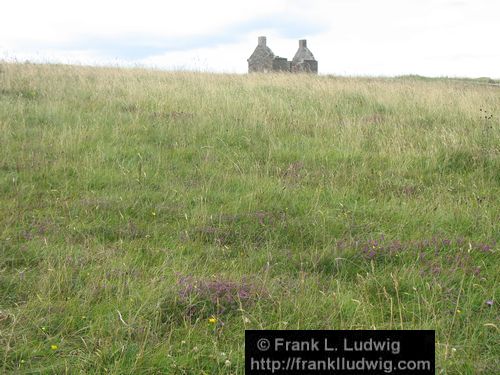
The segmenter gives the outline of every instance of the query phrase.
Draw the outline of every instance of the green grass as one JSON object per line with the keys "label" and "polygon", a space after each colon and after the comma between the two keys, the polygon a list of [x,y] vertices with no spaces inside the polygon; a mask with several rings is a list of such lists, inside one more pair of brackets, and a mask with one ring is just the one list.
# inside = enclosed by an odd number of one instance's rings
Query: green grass
{"label": "green grass", "polygon": [[245,329],[436,329],[436,367],[444,374],[492,374],[500,367],[498,263],[500,175],[500,88],[465,80],[424,80],[412,77],[392,79],[323,77],[292,75],[230,75],[0,63],[0,373],[243,374]]}

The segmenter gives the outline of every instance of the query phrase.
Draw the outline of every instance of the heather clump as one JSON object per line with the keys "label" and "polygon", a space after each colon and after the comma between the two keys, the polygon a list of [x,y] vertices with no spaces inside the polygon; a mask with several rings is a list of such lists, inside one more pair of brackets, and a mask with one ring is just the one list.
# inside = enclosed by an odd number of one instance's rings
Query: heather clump
{"label": "heather clump", "polygon": [[249,307],[254,304],[266,294],[265,289],[254,282],[244,279],[235,281],[226,279],[221,277],[203,278],[188,276],[179,276],[177,282],[179,301],[184,307],[186,316],[190,317],[205,316],[219,316],[231,313]]}

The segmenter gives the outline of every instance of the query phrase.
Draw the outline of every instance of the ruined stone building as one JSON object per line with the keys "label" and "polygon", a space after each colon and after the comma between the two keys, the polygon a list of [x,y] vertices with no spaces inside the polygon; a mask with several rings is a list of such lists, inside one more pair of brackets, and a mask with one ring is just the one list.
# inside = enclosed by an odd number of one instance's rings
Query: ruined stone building
{"label": "ruined stone building", "polygon": [[311,52],[307,47],[307,40],[299,40],[299,48],[291,61],[288,61],[286,58],[275,56],[271,49],[267,45],[265,36],[258,37],[258,45],[248,60],[248,69],[249,73],[256,72],[299,72],[318,73],[318,63]]}

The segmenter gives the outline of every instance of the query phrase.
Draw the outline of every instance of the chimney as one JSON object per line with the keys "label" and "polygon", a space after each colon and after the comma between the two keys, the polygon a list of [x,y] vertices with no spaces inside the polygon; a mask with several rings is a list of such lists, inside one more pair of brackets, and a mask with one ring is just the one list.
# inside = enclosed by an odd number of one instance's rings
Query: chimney
{"label": "chimney", "polygon": [[264,36],[259,36],[258,39],[258,45],[261,46],[266,46],[266,37]]}
{"label": "chimney", "polygon": [[307,47],[307,40],[303,39],[304,40],[299,40],[299,48],[303,48]]}

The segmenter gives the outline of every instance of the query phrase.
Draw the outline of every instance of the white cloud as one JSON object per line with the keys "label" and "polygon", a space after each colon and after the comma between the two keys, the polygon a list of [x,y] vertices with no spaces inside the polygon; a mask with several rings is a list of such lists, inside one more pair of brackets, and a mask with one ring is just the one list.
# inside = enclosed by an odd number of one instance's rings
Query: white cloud
{"label": "white cloud", "polygon": [[271,1],[255,0],[250,3],[227,0],[197,1],[193,0],[169,1],[144,0],[140,1],[120,0],[87,0],[83,1],[51,0],[42,1],[32,0],[11,0],[3,4],[0,28],[2,34],[7,33],[8,39],[17,40],[28,39],[39,40],[43,38],[57,41],[64,40],[75,36],[92,35],[116,36],[116,34],[138,32],[169,36],[187,36],[213,32],[227,25],[245,21],[252,17],[256,17],[281,11],[286,1]]}

